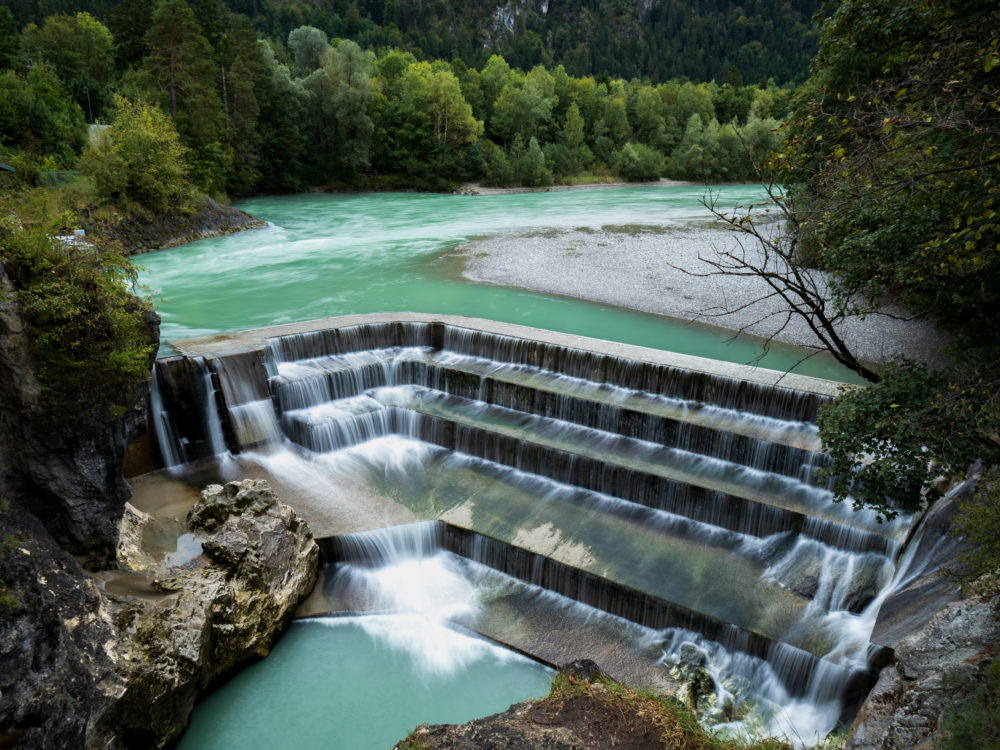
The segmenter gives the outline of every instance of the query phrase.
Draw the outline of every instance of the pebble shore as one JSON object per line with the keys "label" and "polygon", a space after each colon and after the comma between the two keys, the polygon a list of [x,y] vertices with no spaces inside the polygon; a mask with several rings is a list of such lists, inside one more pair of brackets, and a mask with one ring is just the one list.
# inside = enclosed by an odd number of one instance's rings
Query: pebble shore
{"label": "pebble shore", "polygon": [[[736,236],[707,222],[675,227],[611,227],[484,238],[457,249],[462,276],[471,281],[559,294],[651,313],[700,322],[801,346],[815,346],[816,338],[801,318],[786,320],[784,303],[778,298],[763,299],[771,291],[760,278],[692,275],[679,269],[702,275],[712,269],[701,259],[712,257],[715,251],[736,247]],[[862,358],[876,363],[899,355],[940,365],[944,359],[938,352],[947,340],[928,320],[905,321],[878,315],[844,320],[839,332]],[[757,249],[744,242],[747,253]]]}

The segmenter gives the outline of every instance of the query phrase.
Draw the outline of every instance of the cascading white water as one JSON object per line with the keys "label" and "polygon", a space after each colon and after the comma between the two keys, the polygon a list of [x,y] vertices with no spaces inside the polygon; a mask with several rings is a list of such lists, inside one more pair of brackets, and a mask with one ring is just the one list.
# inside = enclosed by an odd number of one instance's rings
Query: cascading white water
{"label": "cascading white water", "polygon": [[213,381],[211,371],[199,357],[199,364],[198,368],[200,372],[199,383],[201,389],[200,400],[205,406],[204,412],[205,430],[211,455],[215,456],[226,453],[227,449],[219,416],[219,405],[216,391]]}
{"label": "cascading white water", "polygon": [[[323,487],[362,483],[419,518],[437,518],[503,540],[491,563],[503,568],[504,549],[524,547],[539,567],[551,563],[566,583],[586,601],[601,599],[603,609],[642,621],[634,604],[614,602],[622,594],[654,597],[670,622],[684,620],[703,634],[675,627],[660,633],[663,663],[675,663],[694,648],[715,680],[717,704],[706,719],[727,726],[734,714],[724,707],[753,693],[758,706],[747,720],[806,743],[831,728],[840,718],[846,691],[868,671],[869,634],[912,518],[879,524],[875,514],[834,503],[828,490],[817,483],[814,470],[825,463],[810,419],[818,397],[480,332],[421,324],[366,325],[272,340],[264,359],[213,360],[232,433],[249,460],[266,467],[287,486],[321,493]],[[355,538],[363,546],[337,570],[334,588],[357,605],[341,602],[341,609],[390,610],[436,622],[474,622],[482,592],[463,578],[469,571],[436,550],[437,540],[400,544],[396,535],[381,532]],[[216,399],[208,379],[203,401]],[[401,635],[411,645],[422,638]]]}
{"label": "cascading white water", "polygon": [[186,460],[183,450],[184,443],[181,437],[176,435],[170,422],[169,415],[164,406],[161,381],[155,365],[151,376],[150,409],[150,417],[165,466],[169,469],[183,464]]}

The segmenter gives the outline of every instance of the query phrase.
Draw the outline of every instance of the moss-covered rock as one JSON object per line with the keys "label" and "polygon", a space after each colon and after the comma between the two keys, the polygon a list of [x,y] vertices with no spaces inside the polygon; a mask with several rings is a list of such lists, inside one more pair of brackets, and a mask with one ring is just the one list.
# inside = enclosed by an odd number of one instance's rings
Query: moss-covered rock
{"label": "moss-covered rock", "polygon": [[750,741],[727,741],[709,735],[700,727],[694,714],[674,698],[656,696],[629,688],[608,678],[588,659],[566,665],[556,677],[550,695],[539,701],[529,701],[513,705],[505,712],[459,725],[421,725],[407,738],[395,746],[395,750],[581,750],[613,748],[624,750],[651,750],[655,748],[685,748],[692,750],[788,750],[788,744],[772,740]]}

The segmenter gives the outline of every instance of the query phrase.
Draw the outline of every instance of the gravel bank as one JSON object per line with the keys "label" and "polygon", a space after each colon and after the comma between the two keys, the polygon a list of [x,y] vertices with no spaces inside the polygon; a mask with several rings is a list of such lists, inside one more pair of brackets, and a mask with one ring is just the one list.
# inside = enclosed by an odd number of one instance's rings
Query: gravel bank
{"label": "gravel bank", "polygon": [[[492,237],[470,243],[456,251],[463,277],[472,281],[565,295],[646,312],[702,322],[802,346],[814,346],[816,340],[804,321],[795,317],[779,331],[785,319],[781,300],[758,301],[770,291],[763,281],[751,277],[691,276],[678,268],[696,273],[711,270],[700,258],[712,256],[713,250],[735,247],[735,236],[706,222],[679,228],[611,228]],[[839,332],[865,360],[884,361],[898,354],[929,362],[943,361],[938,352],[946,338],[927,321],[902,321],[884,316],[873,316],[863,320],[845,320]]]}

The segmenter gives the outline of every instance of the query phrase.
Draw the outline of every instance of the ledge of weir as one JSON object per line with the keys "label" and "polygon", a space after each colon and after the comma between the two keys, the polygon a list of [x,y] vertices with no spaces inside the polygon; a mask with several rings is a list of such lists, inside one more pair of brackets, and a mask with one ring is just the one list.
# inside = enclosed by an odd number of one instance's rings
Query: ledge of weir
{"label": "ledge of weir", "polygon": [[181,355],[216,357],[264,350],[269,339],[360,325],[387,323],[434,323],[538,342],[640,362],[688,370],[693,372],[735,379],[765,386],[772,386],[834,398],[841,387],[851,387],[841,382],[679,353],[484,319],[464,316],[401,312],[338,316],[169,342]]}

